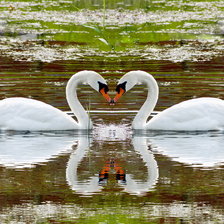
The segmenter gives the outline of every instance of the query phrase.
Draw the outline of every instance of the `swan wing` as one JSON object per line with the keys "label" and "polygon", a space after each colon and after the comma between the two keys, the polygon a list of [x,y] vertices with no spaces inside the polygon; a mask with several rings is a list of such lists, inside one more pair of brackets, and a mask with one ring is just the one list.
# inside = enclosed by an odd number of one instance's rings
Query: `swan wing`
{"label": "swan wing", "polygon": [[187,131],[223,130],[224,128],[224,101],[220,99],[216,98],[196,98],[198,99],[193,99],[182,102],[171,107],[165,110],[152,118],[146,125],[146,129],[161,130],[168,130]]}
{"label": "swan wing", "polygon": [[29,130],[33,131],[48,130],[64,130],[77,129],[78,125],[72,118],[58,109],[48,104],[33,99],[14,97],[16,98],[8,98],[0,101],[0,129],[17,130]]}

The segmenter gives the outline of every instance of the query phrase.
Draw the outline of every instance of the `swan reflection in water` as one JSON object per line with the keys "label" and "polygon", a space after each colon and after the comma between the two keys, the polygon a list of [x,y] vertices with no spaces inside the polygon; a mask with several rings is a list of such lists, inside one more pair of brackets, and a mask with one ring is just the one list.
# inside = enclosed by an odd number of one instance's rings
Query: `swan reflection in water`
{"label": "swan reflection in water", "polygon": [[222,165],[224,161],[224,131],[215,131],[213,132],[184,132],[180,133],[174,132],[162,132],[164,133],[158,132],[144,133],[143,135],[147,137],[154,153],[159,153],[165,155],[169,157],[173,160],[181,163],[195,167],[199,167],[210,168],[217,166]]}
{"label": "swan reflection in water", "polygon": [[[115,180],[119,186],[123,191],[131,194],[142,195],[151,190],[154,189],[155,185],[157,182],[159,174],[158,173],[158,166],[153,154],[148,148],[148,146],[146,143],[146,138],[139,136],[133,136],[132,142],[135,152],[133,153],[140,155],[142,163],[147,169],[147,175],[143,175],[143,180],[134,178],[134,175],[130,173],[137,170],[134,166],[127,172],[124,165],[122,166],[117,159],[113,157],[109,158],[110,159],[105,158],[105,163],[98,172],[93,175],[87,180],[82,181],[78,180],[78,169],[83,159],[87,154],[89,150],[91,141],[90,139],[84,138],[79,139],[77,147],[71,154],[67,165],[66,172],[66,177],[71,189],[80,194],[89,195],[98,192],[102,191],[109,183]],[[116,129],[113,133],[113,138],[116,139]],[[132,166],[128,160],[124,164]],[[125,149],[127,153],[129,149]],[[140,169],[138,172],[142,172]]]}
{"label": "swan reflection in water", "polygon": [[69,132],[64,132],[32,132],[0,132],[0,165],[9,168],[16,168],[14,169],[23,168],[30,168],[34,167],[38,164],[45,163],[61,154],[67,153],[71,152],[71,146],[76,142],[76,138],[74,138],[74,132]]}
{"label": "swan reflection in water", "polygon": [[[71,189],[80,194],[86,195],[90,195],[109,187],[111,182],[116,182],[116,186],[123,191],[131,194],[142,195],[155,188],[159,175],[158,165],[155,159],[154,155],[158,153],[166,156],[175,161],[192,166],[213,167],[223,162],[224,154],[223,146],[224,144],[224,133],[220,132],[184,133],[156,132],[133,133],[131,143],[130,130],[126,130],[129,137],[126,139],[124,128],[113,126],[113,131],[109,128],[104,129],[100,128],[103,133],[103,137],[99,137],[99,132],[95,128],[96,136],[93,132],[83,133],[66,132],[58,133],[42,133],[6,134],[0,133],[0,166],[15,168],[33,167],[37,164],[45,163],[65,153],[69,156],[66,166],[66,180]],[[85,159],[89,159],[89,166],[87,170],[80,169]],[[92,147],[95,144],[106,146],[99,149]],[[99,153],[102,153],[100,158],[104,161],[99,164]],[[123,134],[119,140],[120,130]],[[94,157],[89,156],[92,150]],[[123,149],[118,147],[123,144]]]}
{"label": "swan reflection in water", "polygon": [[[89,147],[85,139],[78,144],[77,149],[71,155],[68,163],[66,172],[67,180],[72,189],[78,193],[83,194],[90,194],[101,191],[107,185],[110,180],[110,176],[117,181],[124,192],[137,195],[143,195],[149,191],[154,189],[159,177],[159,169],[153,153],[159,153],[168,156],[171,160],[195,167],[196,166],[208,168],[208,167],[212,168],[222,163],[224,159],[224,152],[223,148],[224,142],[224,132],[184,132],[180,133],[174,132],[141,132],[139,131],[134,133],[132,140],[132,144],[136,154],[140,154],[143,163],[147,168],[147,174],[145,180],[134,178],[134,175],[125,171],[125,167],[123,167],[114,159],[107,160],[101,170],[86,181],[78,181],[78,175],[77,171],[78,167],[90,148]],[[131,171],[133,172],[138,167],[133,167]],[[126,161],[126,164],[131,163],[130,161]],[[111,176],[110,171],[114,172]],[[129,149],[126,148],[127,154]]]}
{"label": "swan reflection in water", "polygon": [[[54,160],[62,154],[70,155],[68,161],[66,168],[66,178],[71,189],[80,194],[91,194],[102,191],[110,181],[115,178],[119,186],[126,192],[133,194],[143,194],[153,188],[158,178],[158,169],[157,164],[152,153],[141,137],[134,137],[132,141],[135,151],[125,148],[122,160],[126,161],[120,164],[116,158],[120,156],[120,149],[115,150],[114,157],[109,158],[109,163],[107,163],[108,156],[115,149],[116,145],[127,141],[126,137],[130,135],[130,130],[126,130],[113,126],[109,127],[107,126],[99,129],[103,132],[98,132],[97,128],[95,129],[95,133],[89,132],[72,132],[40,132],[0,132],[0,165],[6,168],[18,169],[29,168],[35,168],[37,164],[45,164],[51,160]],[[106,148],[102,148],[102,153],[105,158],[105,165],[101,167],[96,165],[98,161],[96,157],[90,161],[92,166],[96,166],[94,175],[92,170],[88,171],[87,177],[85,181],[79,181],[77,177],[82,176],[82,171],[80,174],[78,169],[82,164],[82,162],[85,157],[88,159],[88,154],[93,144],[101,142],[107,146],[112,142],[114,142],[109,150]],[[131,156],[133,156],[133,160],[143,164],[138,165],[138,167],[147,167],[147,175],[143,175],[143,180],[135,178],[136,172],[142,172],[132,167],[132,162],[125,160],[127,151],[131,151]],[[109,176],[106,176],[105,172],[107,169]],[[127,170],[126,165],[132,168],[126,171]],[[128,143],[130,148],[133,146]],[[138,155],[135,159],[136,152]],[[135,175],[130,173],[135,172]]]}

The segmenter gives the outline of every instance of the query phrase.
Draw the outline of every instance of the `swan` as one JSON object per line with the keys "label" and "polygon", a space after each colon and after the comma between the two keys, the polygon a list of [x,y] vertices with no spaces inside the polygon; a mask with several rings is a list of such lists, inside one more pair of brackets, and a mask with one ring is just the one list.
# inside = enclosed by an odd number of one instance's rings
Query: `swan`
{"label": "swan", "polygon": [[67,114],[52,106],[43,102],[37,100],[26,98],[21,97],[17,97],[7,98],[0,101],[0,130],[32,131],[57,130],[89,129],[93,128],[92,127],[92,123],[87,113],[79,101],[77,97],[76,89],[79,84],[87,84],[97,91],[99,91],[108,102],[111,100],[107,93],[109,89],[104,78],[96,72],[92,71],[80,71],[72,76],[69,80],[66,87],[66,98],[69,105],[72,111],[77,118],[77,122]]}
{"label": "swan", "polygon": [[156,105],[158,99],[159,89],[156,81],[153,76],[148,73],[144,71],[130,71],[123,76],[119,81],[116,90],[117,94],[111,102],[112,103],[116,103],[121,96],[137,84],[146,84],[148,91],[147,99],[146,100],[138,112],[133,121],[132,124],[133,129],[154,130],[186,131],[197,131],[220,130],[224,130],[224,101],[220,99],[216,98],[204,97],[195,99],[191,99],[172,106],[166,109],[155,116],[151,120],[147,121],[149,116],[153,110]]}

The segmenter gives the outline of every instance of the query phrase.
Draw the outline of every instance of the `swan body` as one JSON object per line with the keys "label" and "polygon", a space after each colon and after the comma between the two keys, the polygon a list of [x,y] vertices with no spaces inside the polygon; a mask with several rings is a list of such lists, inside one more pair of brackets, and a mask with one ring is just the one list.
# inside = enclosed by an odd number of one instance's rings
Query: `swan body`
{"label": "swan body", "polygon": [[220,130],[224,129],[224,104],[223,100],[216,98],[202,97],[204,98],[198,98],[184,101],[169,108],[165,110],[161,113],[155,116],[147,123],[145,127],[146,129],[163,130],[168,130],[189,131],[193,131]]}
{"label": "swan body", "polygon": [[138,112],[133,121],[132,125],[134,129],[157,130],[187,131],[196,131],[219,130],[224,130],[224,102],[222,99],[206,97],[188,100],[175,105],[161,112],[157,115],[152,118],[151,120],[147,121],[149,116],[155,107],[158,99],[159,89],[156,81],[153,76],[146,72],[142,71],[131,71],[126,74],[119,80],[116,91],[117,91],[117,95],[115,96],[114,101],[115,102],[127,91],[131,89],[134,85],[143,83],[147,85],[148,91],[147,99]]}
{"label": "swan body", "polygon": [[66,88],[66,98],[71,109],[77,119],[77,122],[68,115],[67,114],[52,106],[43,102],[37,100],[19,97],[7,98],[0,101],[0,129],[13,130],[27,130],[32,131],[55,130],[62,130],[85,129],[91,129],[92,125],[91,121],[87,113],[82,106],[77,97],[76,89],[79,84],[87,83],[94,89],[101,92],[102,95],[109,101],[110,99],[107,93],[108,89],[106,82],[102,76],[97,73],[93,71],[81,71],[72,76],[68,82]]}
{"label": "swan body", "polygon": [[19,97],[14,97],[12,98],[8,98],[0,101],[0,120],[1,128],[12,130],[62,130],[77,129],[78,125],[72,118],[58,109],[50,105],[43,102],[37,100]]}

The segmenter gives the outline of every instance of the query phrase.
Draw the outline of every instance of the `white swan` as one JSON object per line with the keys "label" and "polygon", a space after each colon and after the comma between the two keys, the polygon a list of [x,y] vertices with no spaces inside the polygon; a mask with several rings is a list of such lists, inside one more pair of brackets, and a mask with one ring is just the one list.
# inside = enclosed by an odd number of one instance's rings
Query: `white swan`
{"label": "white swan", "polygon": [[113,101],[116,102],[124,93],[132,88],[135,84],[143,83],[147,85],[148,91],[147,99],[135,117],[133,121],[132,125],[134,129],[168,130],[181,131],[194,131],[199,130],[203,131],[210,130],[224,130],[224,101],[220,99],[216,98],[200,98],[188,100],[175,105],[167,109],[155,116],[147,122],[148,117],[153,110],[156,104],[158,99],[158,95],[159,91],[157,83],[153,76],[146,72],[142,71],[131,71],[124,75],[119,81],[116,89],[117,93]]}
{"label": "white swan", "polygon": [[108,89],[106,82],[102,76],[97,73],[93,71],[80,71],[71,77],[67,84],[66,89],[66,98],[69,105],[72,111],[77,118],[77,122],[65,113],[54,107],[48,104],[36,100],[25,98],[20,97],[10,98],[4,99],[0,101],[0,129],[13,130],[28,130],[32,131],[53,130],[62,130],[85,129],[91,129],[92,125],[91,121],[87,113],[79,101],[77,97],[76,89],[79,84],[87,84],[97,91],[98,91],[105,97],[108,102],[110,101],[110,97],[107,93]]}

